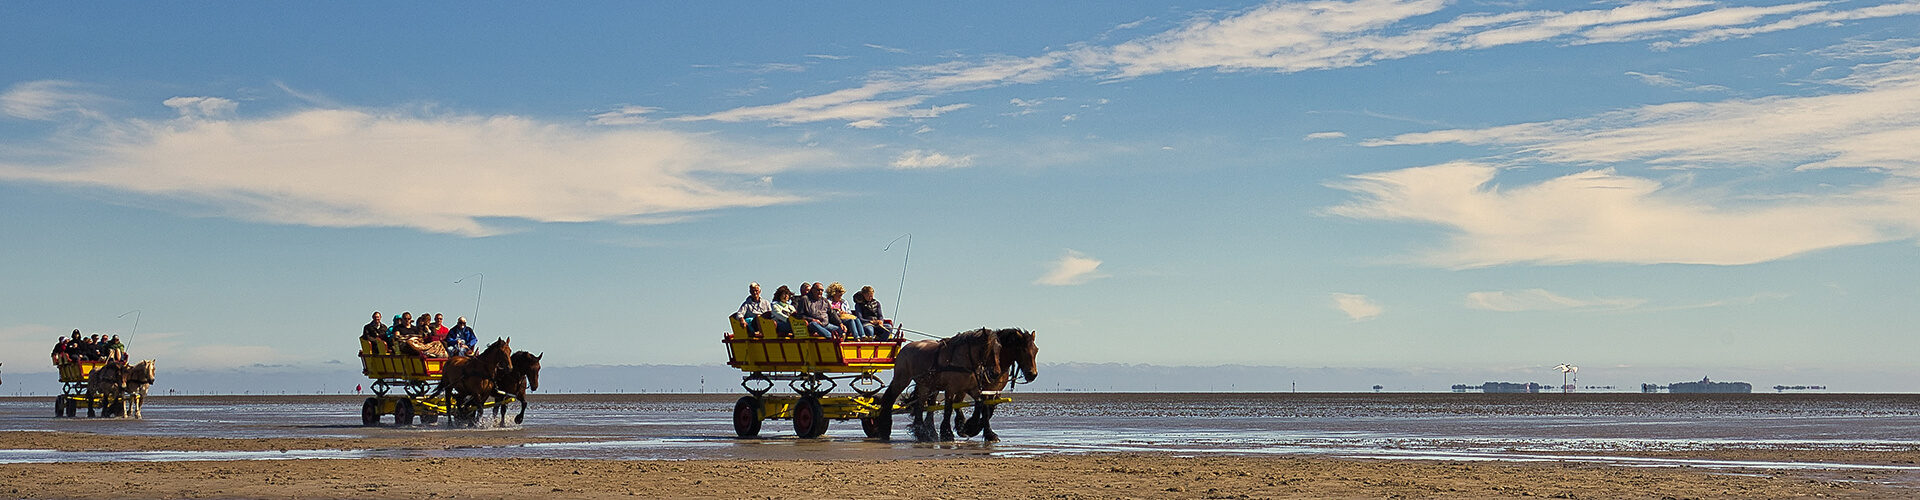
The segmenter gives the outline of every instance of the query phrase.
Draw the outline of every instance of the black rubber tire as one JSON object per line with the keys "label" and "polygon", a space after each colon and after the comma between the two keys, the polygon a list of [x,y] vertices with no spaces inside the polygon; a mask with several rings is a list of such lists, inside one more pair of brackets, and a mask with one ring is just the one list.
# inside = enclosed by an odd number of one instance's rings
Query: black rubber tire
{"label": "black rubber tire", "polygon": [[406,399],[402,399],[397,402],[395,412],[395,421],[397,426],[409,426],[413,424],[414,416],[414,409],[411,400]]}
{"label": "black rubber tire", "polygon": [[760,432],[763,418],[761,414],[761,403],[758,398],[748,395],[737,400],[733,413],[733,424],[738,438],[756,438]]}
{"label": "black rubber tire", "polygon": [[879,418],[874,416],[867,416],[860,419],[863,432],[868,438],[881,439],[890,439],[890,429],[879,423]]}
{"label": "black rubber tire", "polygon": [[55,396],[55,406],[54,404],[56,418],[67,416],[65,404],[66,400],[66,396]]}
{"label": "black rubber tire", "polygon": [[369,397],[364,401],[362,411],[362,422],[363,426],[374,426],[379,424],[381,414],[379,411],[379,402],[377,398]]}
{"label": "black rubber tire", "polygon": [[815,438],[824,434],[828,426],[828,420],[824,414],[824,409],[817,398],[809,397],[803,397],[795,405],[791,411],[796,435],[801,438]]}
{"label": "black rubber tire", "polygon": [[66,416],[70,418],[75,418],[78,414],[78,402],[71,398],[66,398]]}

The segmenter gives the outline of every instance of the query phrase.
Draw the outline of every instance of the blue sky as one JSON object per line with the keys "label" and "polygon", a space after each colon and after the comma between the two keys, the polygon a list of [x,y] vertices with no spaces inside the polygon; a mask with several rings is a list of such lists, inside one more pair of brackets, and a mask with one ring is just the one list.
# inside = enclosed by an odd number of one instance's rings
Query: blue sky
{"label": "blue sky", "polygon": [[1020,326],[1040,331],[1045,360],[1193,365],[1234,364],[1499,371],[1547,381],[1555,364],[1576,363],[1590,378],[1662,368],[1817,372],[1870,390],[1911,390],[1920,312],[1920,2],[1514,2],[1361,0],[1263,3],[1074,2],[951,6],[753,3],[723,7],[626,3],[533,7],[515,4],[158,5],[141,3],[0,6],[0,327],[0,359],[11,373],[42,371],[52,337],[72,329],[134,335],[134,353],[185,368],[352,363],[354,329],[374,310],[476,315],[482,336],[508,336],[556,364],[699,364],[725,361],[717,337],[750,280],[770,285],[817,281],[876,286],[888,309],[916,329],[943,333],[981,326]]}

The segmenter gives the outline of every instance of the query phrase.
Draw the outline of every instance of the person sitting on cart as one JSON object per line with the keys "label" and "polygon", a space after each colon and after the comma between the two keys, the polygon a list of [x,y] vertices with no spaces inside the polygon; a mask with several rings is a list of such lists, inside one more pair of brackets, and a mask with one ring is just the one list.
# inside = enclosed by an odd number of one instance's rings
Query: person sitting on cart
{"label": "person sitting on cart", "polygon": [[429,343],[443,343],[451,330],[443,324],[444,318],[443,314],[437,313],[432,316],[433,320],[427,327],[423,329],[423,341]]}
{"label": "person sitting on cart", "polygon": [[823,337],[839,337],[842,331],[834,323],[838,318],[834,315],[829,302],[825,295],[825,287],[817,282],[806,293],[804,300],[800,300],[796,306],[799,316],[806,321],[808,330],[815,335]]}
{"label": "person sitting on cart", "polygon": [[880,302],[875,298],[875,292],[872,286],[864,286],[854,297],[855,312],[859,324],[865,325],[867,335],[878,341],[890,340],[892,333],[886,327]]}
{"label": "person sitting on cart", "polygon": [[467,318],[459,317],[455,326],[450,329],[447,336],[444,340],[449,356],[473,356],[477,339],[472,328],[468,324]]}
{"label": "person sitting on cart", "polygon": [[787,285],[780,285],[774,293],[770,305],[770,311],[762,317],[775,322],[777,333],[784,337],[791,337],[792,333],[790,319],[797,311],[792,301],[795,295]]}
{"label": "person sitting on cart", "polygon": [[749,284],[749,295],[737,311],[729,317],[741,321],[753,337],[758,337],[759,326],[758,322],[763,319],[769,319],[772,309],[770,304],[761,294],[762,289],[756,281]]}
{"label": "person sitting on cart", "polygon": [[862,323],[858,321],[853,306],[845,300],[845,288],[841,283],[835,282],[828,285],[826,289],[826,297],[831,308],[830,315],[835,325],[840,328],[846,338],[855,339],[866,337],[872,335],[862,327]]}
{"label": "person sitting on cart", "polygon": [[125,353],[125,345],[117,335],[113,335],[106,343],[106,348],[107,358],[124,363],[128,360]]}
{"label": "person sitting on cart", "polygon": [[385,342],[391,331],[388,326],[384,323],[382,313],[376,311],[372,313],[371,322],[363,326],[363,332],[361,338],[376,343]]}
{"label": "person sitting on cart", "polygon": [[66,337],[58,337],[52,352],[52,360],[55,365],[67,364],[71,362],[69,351],[71,343]]}

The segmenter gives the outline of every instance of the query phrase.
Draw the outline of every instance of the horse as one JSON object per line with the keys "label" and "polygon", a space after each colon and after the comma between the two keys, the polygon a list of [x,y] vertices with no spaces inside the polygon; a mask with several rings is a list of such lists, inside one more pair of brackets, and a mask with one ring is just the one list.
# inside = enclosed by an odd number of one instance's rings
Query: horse
{"label": "horse", "polygon": [[143,418],[142,412],[143,402],[155,380],[155,360],[149,359],[135,364],[128,368],[122,391],[127,395],[123,414],[135,418]]}
{"label": "horse", "polygon": [[[1001,347],[999,361],[999,376],[987,383],[984,390],[992,392],[1002,391],[1012,384],[1030,383],[1037,378],[1036,358],[1039,349],[1035,343],[1035,332],[1014,328],[995,330]],[[961,437],[969,437],[981,433],[986,442],[998,441],[997,434],[991,430],[990,421],[996,406],[986,406],[975,412],[972,418],[967,419],[960,432]],[[1018,379],[1017,375],[1024,376],[1025,380]]]}
{"label": "horse", "polygon": [[455,401],[455,406],[472,404],[475,409],[482,407],[488,398],[498,398],[495,381],[502,373],[513,370],[509,337],[492,342],[481,354],[469,357],[460,356],[449,358],[442,366],[442,378],[435,392]]}
{"label": "horse", "polygon": [[[109,361],[88,373],[87,398],[90,402],[97,401],[103,403],[101,410],[101,416],[110,416],[111,405],[106,403],[110,399],[118,400],[127,382],[127,365],[116,361]],[[88,418],[95,417],[94,405],[88,404]]]}
{"label": "horse", "polygon": [[[539,380],[540,362],[545,354],[537,355],[524,351],[518,351],[511,355],[512,369],[501,373],[494,381],[497,390],[506,394],[513,395],[520,403],[519,413],[514,417],[514,424],[522,423],[527,406],[526,392],[537,389]],[[504,426],[506,407],[503,405],[495,407]]]}
{"label": "horse", "polygon": [[981,400],[980,388],[989,380],[996,378],[999,352],[998,337],[989,330],[984,328],[960,333],[947,339],[915,341],[902,346],[896,355],[893,379],[878,404],[882,409],[877,423],[883,437],[890,432],[890,411],[900,394],[910,382],[916,389],[909,401],[909,408],[916,418],[912,427],[916,440],[933,441],[928,404],[936,393],[944,391],[947,395],[941,426],[941,439],[953,440],[952,427],[954,408],[963,397],[972,397],[977,402]]}

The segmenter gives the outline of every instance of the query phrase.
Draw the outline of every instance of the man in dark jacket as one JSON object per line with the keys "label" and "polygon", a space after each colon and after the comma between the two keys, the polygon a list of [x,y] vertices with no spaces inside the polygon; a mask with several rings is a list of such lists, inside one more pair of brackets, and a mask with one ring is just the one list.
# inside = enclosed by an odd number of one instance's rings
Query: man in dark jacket
{"label": "man in dark jacket", "polygon": [[840,328],[832,324],[833,314],[830,303],[825,297],[824,286],[818,283],[814,283],[796,304],[797,315],[806,321],[808,330],[816,335],[826,337],[839,337]]}
{"label": "man in dark jacket", "polygon": [[449,356],[473,356],[477,340],[473,330],[464,317],[458,317],[456,325],[449,330],[445,342]]}

